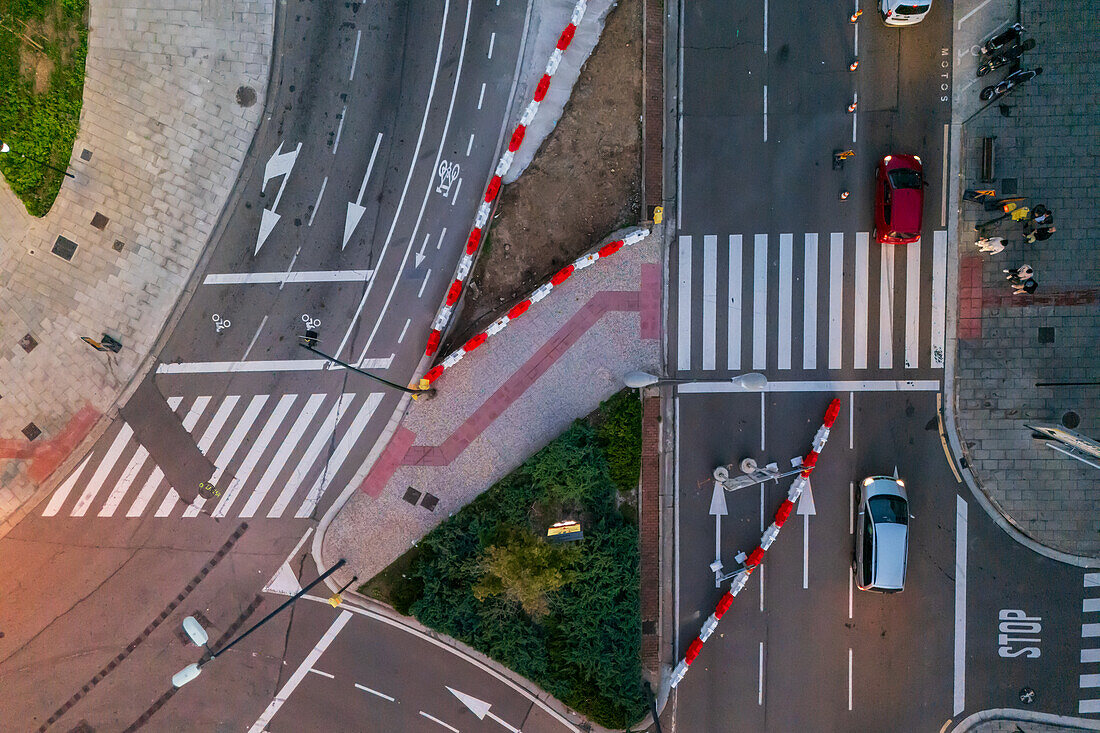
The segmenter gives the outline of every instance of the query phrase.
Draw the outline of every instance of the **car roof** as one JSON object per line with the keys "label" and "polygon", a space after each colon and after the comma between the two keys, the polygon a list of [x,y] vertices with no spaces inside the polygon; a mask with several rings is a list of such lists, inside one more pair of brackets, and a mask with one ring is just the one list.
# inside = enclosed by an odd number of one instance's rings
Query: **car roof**
{"label": "car roof", "polygon": [[908,529],[907,525],[885,522],[875,523],[875,554],[873,567],[874,573],[873,587],[884,589],[903,589],[906,566],[906,551]]}
{"label": "car roof", "polygon": [[880,495],[886,495],[899,496],[907,501],[907,495],[903,485],[899,480],[889,476],[873,476],[870,484],[866,485],[863,489],[865,497],[869,498]]}
{"label": "car roof", "polygon": [[921,229],[922,205],[923,192],[917,189],[905,188],[893,189],[893,200],[889,225],[892,230],[909,233],[919,233]]}

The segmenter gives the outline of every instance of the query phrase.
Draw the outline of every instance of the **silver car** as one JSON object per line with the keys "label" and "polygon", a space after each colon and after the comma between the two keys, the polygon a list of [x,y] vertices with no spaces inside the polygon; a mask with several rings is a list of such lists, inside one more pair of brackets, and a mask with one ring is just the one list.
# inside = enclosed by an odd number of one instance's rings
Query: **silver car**
{"label": "silver car", "polygon": [[856,521],[855,580],[859,589],[891,593],[903,590],[906,572],[909,517],[908,503],[904,482],[894,476],[871,476],[860,482],[860,488]]}
{"label": "silver car", "polygon": [[895,26],[913,25],[924,19],[930,9],[931,0],[880,0],[880,14],[886,25]]}

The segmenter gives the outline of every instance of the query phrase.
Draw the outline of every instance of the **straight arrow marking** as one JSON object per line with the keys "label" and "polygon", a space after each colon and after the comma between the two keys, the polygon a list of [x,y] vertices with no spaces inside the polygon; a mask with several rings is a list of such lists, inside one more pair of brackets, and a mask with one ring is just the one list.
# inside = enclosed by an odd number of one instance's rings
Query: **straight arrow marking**
{"label": "straight arrow marking", "polygon": [[802,585],[803,589],[808,589],[808,573],[809,519],[810,515],[816,515],[816,509],[809,480],[807,480],[805,487],[800,497],[798,506],[796,512],[804,517],[804,536],[803,559],[803,578]]}
{"label": "straight arrow marking", "polygon": [[368,181],[375,163],[376,157],[383,135],[379,132],[364,176],[355,202],[348,202],[342,245],[342,249],[345,248],[351,236],[366,210],[362,203]]}
{"label": "straight arrow marking", "polygon": [[479,720],[483,720],[487,717],[500,725],[511,733],[521,733],[521,731],[501,719],[490,711],[491,704],[447,686],[446,689],[458,698]]}
{"label": "straight arrow marking", "polygon": [[720,562],[721,552],[721,516],[727,515],[727,508],[725,492],[721,485],[715,482],[713,489],[709,512],[715,519],[715,562]]}
{"label": "straight arrow marking", "polygon": [[279,145],[265,165],[264,177],[261,189],[262,193],[266,191],[266,185],[271,178],[281,176],[282,179],[271,208],[262,210],[261,222],[254,253],[257,254],[281,216],[274,212],[278,205],[301,147],[303,143],[298,143],[294,151],[285,153],[281,152],[283,144],[281,140]]}

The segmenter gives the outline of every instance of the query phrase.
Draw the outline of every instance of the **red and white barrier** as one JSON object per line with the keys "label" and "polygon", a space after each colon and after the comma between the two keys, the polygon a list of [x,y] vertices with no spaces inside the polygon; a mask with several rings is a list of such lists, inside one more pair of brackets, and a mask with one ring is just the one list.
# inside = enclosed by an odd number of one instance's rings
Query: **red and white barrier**
{"label": "red and white barrier", "polygon": [[526,130],[533,120],[549,88],[551,80],[586,11],[587,0],[578,0],[571,15],[570,22],[562,32],[535,91],[510,139],[508,147],[499,160],[477,212],[473,229],[468,237],[466,249],[458,264],[452,284],[441,307],[433,321],[425,352],[428,357],[436,352],[444,330],[449,322],[462,291],[465,279],[469,273],[494,201],[500,189],[502,178],[509,170],[515,155],[525,136]]}
{"label": "red and white barrier", "polygon": [[531,306],[545,298],[555,286],[560,285],[576,272],[589,266],[598,260],[613,255],[624,246],[629,246],[641,241],[650,234],[649,229],[638,229],[626,235],[623,239],[610,242],[576,260],[555,274],[550,280],[539,287],[527,298],[514,305],[505,315],[497,319],[483,331],[475,335],[426,373],[423,378],[429,384],[435,381],[448,368],[458,363],[465,355],[479,347],[491,336],[495,335],[505,328],[507,324],[523,315]]}
{"label": "red and white barrier", "polygon": [[686,674],[688,668],[699,654],[703,644],[712,634],[724,614],[730,607],[734,598],[745,586],[751,573],[762,561],[764,555],[776,538],[780,529],[790,516],[816,465],[818,457],[826,442],[839,412],[839,399],[833,399],[825,414],[823,424],[814,437],[812,449],[803,460],[803,469],[794,480],[786,498],[776,511],[773,522],[763,533],[760,543],[748,556],[744,564],[744,571],[735,576],[728,591],[721,597],[714,611],[703,624],[700,633],[687,649],[684,657],[674,669],[671,678],[671,687],[676,687]]}

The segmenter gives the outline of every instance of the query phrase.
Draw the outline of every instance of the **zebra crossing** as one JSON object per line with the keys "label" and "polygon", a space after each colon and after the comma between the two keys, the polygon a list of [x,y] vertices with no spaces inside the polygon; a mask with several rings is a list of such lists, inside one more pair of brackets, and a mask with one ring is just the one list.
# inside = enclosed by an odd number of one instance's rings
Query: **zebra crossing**
{"label": "zebra crossing", "polygon": [[1091,572],[1084,575],[1084,597],[1082,601],[1082,621],[1081,628],[1082,646],[1080,653],[1081,672],[1079,676],[1079,691],[1078,714],[1100,715],[1100,572]]}
{"label": "zebra crossing", "polygon": [[678,372],[764,370],[906,370],[943,368],[946,315],[947,231],[934,231],[931,246],[921,240],[906,246],[880,245],[866,232],[855,232],[705,235],[680,235],[671,261],[670,296],[676,314],[671,326],[676,368]]}
{"label": "zebra crossing", "polygon": [[[114,435],[107,435],[53,493],[41,516],[83,517],[93,510],[96,517],[142,517],[150,510],[155,517],[195,517],[202,513],[224,518],[239,505],[238,517],[249,518],[265,511],[268,518],[282,518],[297,501],[294,518],[309,517],[343,468],[358,469],[347,461],[382,400],[382,393],[315,393],[274,395],[228,395],[219,399],[204,395],[186,399],[178,395],[167,399],[168,407],[180,417],[183,428],[194,437],[201,424],[196,445],[204,455],[213,455],[214,473],[208,483],[220,490],[216,498],[208,501],[201,493],[192,504],[186,504],[127,423],[121,419]],[[254,433],[255,439],[245,452],[246,438]],[[228,486],[220,483],[230,475]]]}

